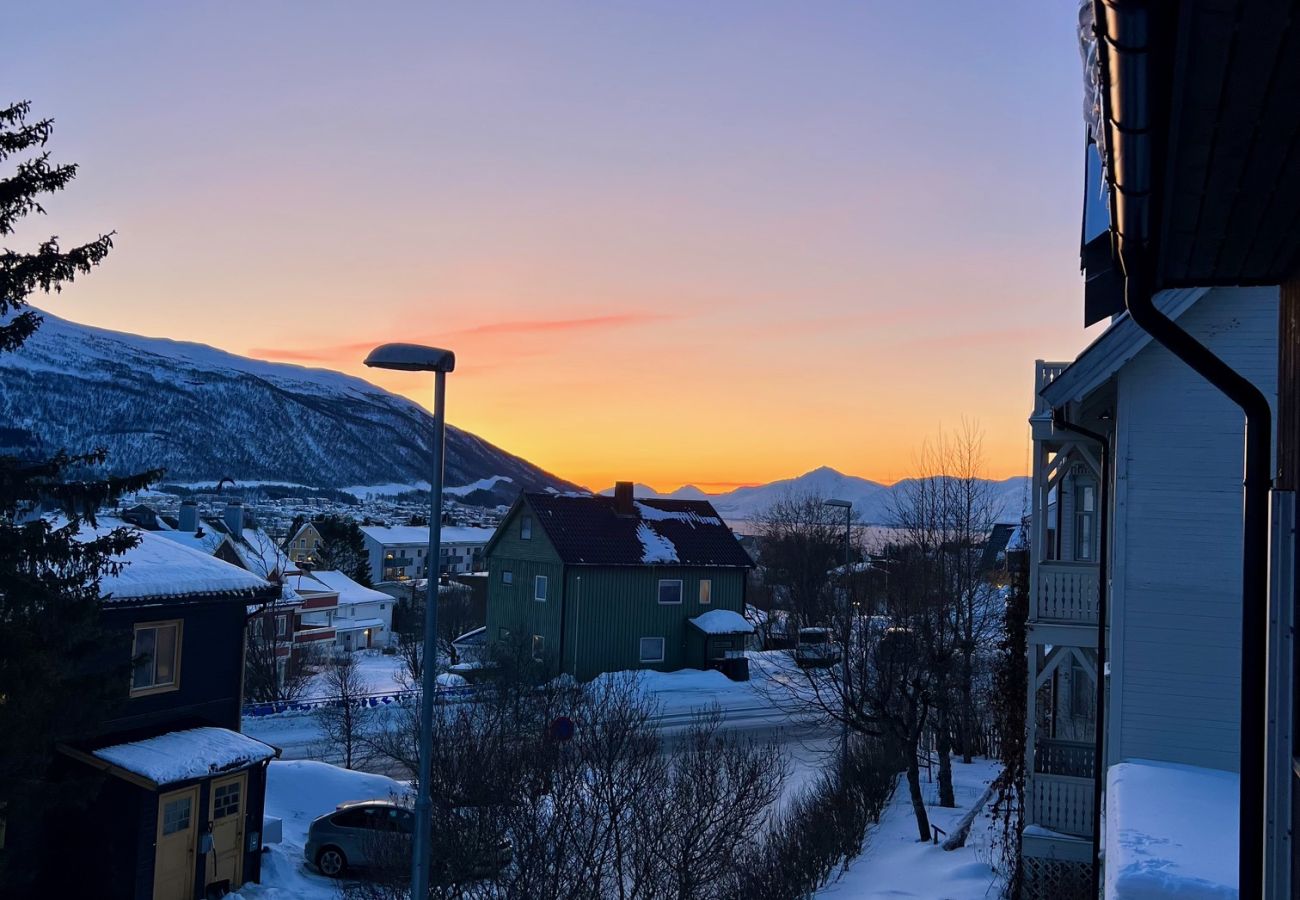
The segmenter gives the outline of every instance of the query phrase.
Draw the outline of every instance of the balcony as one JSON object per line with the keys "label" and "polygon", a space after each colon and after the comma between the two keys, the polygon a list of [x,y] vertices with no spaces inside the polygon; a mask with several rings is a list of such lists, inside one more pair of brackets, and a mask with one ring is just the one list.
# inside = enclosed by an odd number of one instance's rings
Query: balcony
{"label": "balcony", "polygon": [[1092,779],[1063,775],[1041,774],[1036,772],[1031,779],[1030,805],[1030,822],[1053,831],[1081,837],[1090,836],[1092,832],[1094,783]]}
{"label": "balcony", "polygon": [[1040,739],[1035,742],[1034,769],[1036,774],[1053,775],[1092,779],[1095,771],[1095,746],[1094,742],[1053,739]]}
{"label": "balcony", "polygon": [[1036,600],[1033,619],[1040,622],[1075,625],[1097,625],[1099,568],[1095,563],[1065,562],[1041,562],[1036,565]]}

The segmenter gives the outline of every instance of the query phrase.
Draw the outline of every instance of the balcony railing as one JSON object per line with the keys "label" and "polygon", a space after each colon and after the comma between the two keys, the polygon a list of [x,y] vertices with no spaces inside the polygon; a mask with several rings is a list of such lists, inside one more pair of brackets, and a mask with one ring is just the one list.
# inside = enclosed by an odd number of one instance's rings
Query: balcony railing
{"label": "balcony railing", "polygon": [[1037,599],[1035,610],[1037,620],[1070,624],[1082,624],[1095,625],[1097,621],[1099,567],[1091,563],[1065,562],[1044,562],[1037,565],[1036,576],[1036,587]]}
{"label": "balcony railing", "polygon": [[1051,410],[1045,401],[1040,397],[1041,391],[1049,385],[1068,367],[1069,363],[1065,362],[1052,362],[1037,360],[1036,364],[1034,416],[1050,416]]}
{"label": "balcony railing", "polygon": [[1035,743],[1034,766],[1035,773],[1050,775],[1060,775],[1078,778],[1093,778],[1095,767],[1095,744],[1091,742],[1074,741],[1055,739],[1040,739]]}
{"label": "balcony railing", "polygon": [[1031,823],[1062,833],[1079,836],[1091,836],[1093,819],[1093,796],[1094,784],[1092,779],[1036,773],[1032,778],[1031,811]]}

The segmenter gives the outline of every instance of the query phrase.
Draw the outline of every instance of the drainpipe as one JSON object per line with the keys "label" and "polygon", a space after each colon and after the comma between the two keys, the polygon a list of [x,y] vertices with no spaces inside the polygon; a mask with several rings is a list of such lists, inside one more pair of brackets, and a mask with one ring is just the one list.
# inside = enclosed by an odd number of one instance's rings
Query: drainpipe
{"label": "drainpipe", "polygon": [[1151,96],[1156,91],[1149,65],[1152,46],[1151,17],[1170,13],[1167,7],[1138,0],[1093,0],[1110,191],[1111,226],[1124,278],[1126,307],[1135,324],[1239,406],[1245,418],[1244,484],[1242,550],[1242,612],[1240,754],[1239,897],[1263,897],[1268,719],[1267,708],[1269,497],[1271,482],[1271,411],[1264,393],[1156,308],[1150,264],[1159,256],[1153,240],[1162,232],[1158,209],[1152,209],[1151,193],[1163,174],[1153,160],[1162,149],[1155,146]]}
{"label": "drainpipe", "polygon": [[1067,421],[1061,409],[1053,412],[1053,426],[1077,434],[1096,443],[1100,454],[1099,517],[1097,551],[1099,571],[1097,621],[1097,648],[1096,716],[1094,746],[1094,773],[1092,839],[1093,848],[1092,889],[1090,896],[1098,898],[1101,894],[1101,813],[1105,782],[1105,768],[1103,764],[1105,745],[1106,678],[1108,607],[1108,551],[1110,510],[1109,491],[1111,475],[1109,439],[1104,435]]}
{"label": "drainpipe", "polygon": [[1239,893],[1242,898],[1263,896],[1263,851],[1265,839],[1265,794],[1268,721],[1267,714],[1269,499],[1271,484],[1271,410],[1263,392],[1153,306],[1153,295],[1141,277],[1126,276],[1126,303],[1132,319],[1162,345],[1227,396],[1245,415],[1245,442],[1242,553],[1242,610],[1240,756]]}

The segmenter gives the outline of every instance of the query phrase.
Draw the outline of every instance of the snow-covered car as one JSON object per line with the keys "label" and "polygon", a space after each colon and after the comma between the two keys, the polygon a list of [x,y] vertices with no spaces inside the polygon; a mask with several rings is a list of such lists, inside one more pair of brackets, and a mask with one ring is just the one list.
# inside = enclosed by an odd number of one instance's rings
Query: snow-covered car
{"label": "snow-covered car", "polygon": [[[415,816],[409,807],[393,800],[369,800],[342,803],[332,812],[317,818],[310,825],[304,851],[305,860],[324,875],[337,878],[351,871],[397,865],[409,865]],[[482,826],[485,818],[468,809],[455,809],[441,828],[434,827],[433,878],[438,884],[485,878],[497,873],[513,859],[512,843]]]}
{"label": "snow-covered car", "polygon": [[841,657],[840,645],[833,641],[830,629],[822,627],[807,627],[799,630],[797,643],[794,650],[795,662],[801,667],[824,667],[838,663]]}

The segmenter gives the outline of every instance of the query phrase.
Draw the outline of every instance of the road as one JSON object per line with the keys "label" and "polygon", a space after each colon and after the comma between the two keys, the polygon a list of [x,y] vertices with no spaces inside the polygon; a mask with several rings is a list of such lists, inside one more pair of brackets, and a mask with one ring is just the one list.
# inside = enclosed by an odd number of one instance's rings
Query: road
{"label": "road", "polygon": [[[830,759],[837,745],[837,729],[809,716],[791,716],[767,702],[722,707],[723,718],[721,728],[731,735],[746,740],[774,744],[788,757],[796,781],[805,779],[808,772],[820,771]],[[244,719],[243,730],[250,736],[279,747],[282,759],[313,759],[338,763],[338,757],[325,745],[312,713],[292,713]],[[658,716],[654,721],[664,740],[665,749],[670,749],[681,740],[696,715],[694,710],[680,710]],[[408,777],[406,771],[387,760],[378,760],[359,767],[364,771],[400,778]]]}

